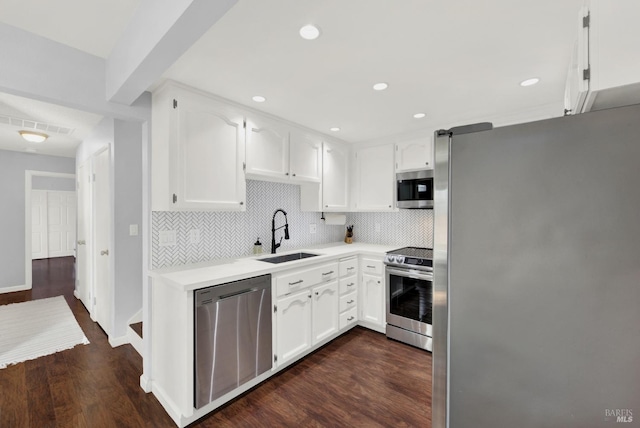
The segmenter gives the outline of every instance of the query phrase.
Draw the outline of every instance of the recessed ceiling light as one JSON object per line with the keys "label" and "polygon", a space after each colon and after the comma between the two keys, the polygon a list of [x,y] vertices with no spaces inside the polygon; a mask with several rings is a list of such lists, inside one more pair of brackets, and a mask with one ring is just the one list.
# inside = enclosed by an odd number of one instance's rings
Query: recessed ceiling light
{"label": "recessed ceiling light", "polygon": [[253,101],[260,103],[265,102],[266,100],[266,98],[262,96],[257,95],[252,97]]}
{"label": "recessed ceiling light", "polygon": [[388,88],[388,84],[384,82],[380,82],[373,85],[373,89],[377,91],[381,91],[386,89]]}
{"label": "recessed ceiling light", "polygon": [[313,25],[309,24],[304,26],[300,28],[299,33],[302,38],[308,40],[313,40],[318,38],[320,34],[320,29],[317,27]]}
{"label": "recessed ceiling light", "polygon": [[423,118],[427,115],[424,113],[417,113],[413,115],[414,118],[419,119]]}
{"label": "recessed ceiling light", "polygon": [[330,128],[330,131],[335,132],[341,131],[340,130],[340,128],[338,127],[334,127]]}
{"label": "recessed ceiling light", "polygon": [[46,134],[38,132],[21,130],[22,131],[18,131],[22,138],[29,142],[36,143],[40,143],[46,140],[49,136]]}
{"label": "recessed ceiling light", "polygon": [[534,85],[538,83],[540,79],[538,78],[529,78],[531,79],[527,79],[521,82],[520,85],[524,87]]}

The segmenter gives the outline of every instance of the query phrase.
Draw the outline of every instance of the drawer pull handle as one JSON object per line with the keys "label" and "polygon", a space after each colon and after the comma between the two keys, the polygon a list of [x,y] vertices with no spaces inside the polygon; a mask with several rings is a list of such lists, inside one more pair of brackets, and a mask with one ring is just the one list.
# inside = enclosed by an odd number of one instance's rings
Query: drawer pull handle
{"label": "drawer pull handle", "polygon": [[348,267],[347,270],[351,270],[355,269],[355,267]]}
{"label": "drawer pull handle", "polygon": [[290,287],[291,285],[295,285],[300,284],[304,282],[303,280],[299,280],[294,282],[289,282]]}
{"label": "drawer pull handle", "polygon": [[347,302],[347,304],[351,304],[354,303],[354,300],[351,300]]}
{"label": "drawer pull handle", "polygon": [[371,269],[375,269],[375,266],[369,265],[366,266],[366,267]]}
{"label": "drawer pull handle", "polygon": [[356,284],[354,283],[350,283],[346,285],[348,286],[346,287],[350,287]]}
{"label": "drawer pull handle", "polygon": [[323,276],[333,274],[334,272],[333,270],[325,273],[322,273]]}
{"label": "drawer pull handle", "polygon": [[352,316],[348,318],[347,321],[351,321],[355,318]]}

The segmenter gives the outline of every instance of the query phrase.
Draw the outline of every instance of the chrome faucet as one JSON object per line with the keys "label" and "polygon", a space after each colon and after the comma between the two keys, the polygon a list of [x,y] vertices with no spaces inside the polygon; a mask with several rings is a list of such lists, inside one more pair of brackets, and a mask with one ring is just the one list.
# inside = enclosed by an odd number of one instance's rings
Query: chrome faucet
{"label": "chrome faucet", "polygon": [[[289,231],[288,226],[287,213],[282,209],[278,209],[273,213],[272,224],[272,233],[271,250],[271,254],[275,254],[277,248],[281,246],[281,243],[283,238],[282,236],[277,244],[275,238],[275,231],[284,227],[284,239],[289,240]],[[275,226],[275,218],[278,212],[282,212],[285,217],[285,224],[277,228]]]}

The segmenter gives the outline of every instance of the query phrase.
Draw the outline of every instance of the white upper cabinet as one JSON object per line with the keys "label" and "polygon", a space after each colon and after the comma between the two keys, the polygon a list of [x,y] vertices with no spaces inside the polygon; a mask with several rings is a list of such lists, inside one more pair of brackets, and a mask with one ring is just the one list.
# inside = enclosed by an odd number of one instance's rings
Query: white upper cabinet
{"label": "white upper cabinet", "polygon": [[394,145],[388,144],[379,146],[361,148],[355,151],[355,171],[354,202],[353,206],[355,211],[392,211],[394,208],[394,188],[395,183],[394,160]]}
{"label": "white upper cabinet", "polygon": [[312,183],[301,186],[301,207],[302,211],[344,212],[349,210],[349,173],[350,151],[347,145],[324,141],[322,151],[322,168],[321,183]]}
{"label": "white upper cabinet", "polygon": [[311,182],[320,182],[322,178],[322,139],[314,135],[295,130],[290,131],[289,169],[292,180]]}
{"label": "white upper cabinet", "polygon": [[323,150],[322,198],[322,211],[347,211],[349,207],[349,148],[343,145],[333,143],[325,142]]}
{"label": "white upper cabinet", "polygon": [[322,167],[322,140],[317,136],[290,128],[285,125],[272,120],[254,117],[247,120],[246,172],[248,178],[253,178],[261,180],[299,183],[308,182],[320,182]]}
{"label": "white upper cabinet", "polygon": [[397,143],[395,146],[396,154],[396,162],[395,166],[396,172],[401,172],[425,169],[433,169],[433,136],[426,136]]}
{"label": "white upper cabinet", "polygon": [[640,27],[637,22],[640,15],[640,3],[636,0],[591,0],[580,13],[578,19],[578,38],[568,76],[565,91],[565,109],[572,114],[640,103],[640,62],[635,54],[630,54],[638,51],[638,40],[640,40]]}
{"label": "white upper cabinet", "polygon": [[153,95],[152,168],[152,210],[170,210],[244,211],[246,192],[243,167],[244,157],[244,133],[242,113],[208,96],[178,87],[166,85]]}
{"label": "white upper cabinet", "polygon": [[246,139],[246,172],[249,178],[275,179],[281,181],[289,178],[289,130],[284,126],[274,121],[253,117],[247,119]]}

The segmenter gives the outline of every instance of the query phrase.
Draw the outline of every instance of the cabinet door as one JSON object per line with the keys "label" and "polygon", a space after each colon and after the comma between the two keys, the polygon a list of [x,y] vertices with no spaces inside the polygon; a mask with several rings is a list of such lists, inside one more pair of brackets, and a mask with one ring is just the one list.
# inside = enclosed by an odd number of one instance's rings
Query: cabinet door
{"label": "cabinet door", "polygon": [[323,211],[347,211],[349,207],[348,197],[349,181],[348,175],[349,167],[349,148],[337,144],[325,142],[323,148],[322,201]]}
{"label": "cabinet door", "polygon": [[356,151],[355,160],[356,165],[355,170],[356,178],[356,182],[354,198],[355,200],[354,207],[356,211],[391,211],[394,206],[394,187],[395,183],[394,162],[394,148],[392,144],[380,146],[363,148]]}
{"label": "cabinet door", "polygon": [[396,172],[424,169],[433,169],[433,137],[429,136],[425,136],[417,139],[401,142],[396,145]]}
{"label": "cabinet door", "polygon": [[305,290],[277,300],[277,309],[276,313],[277,325],[277,353],[278,365],[286,362],[294,358],[311,347],[311,290]]}
{"label": "cabinet door", "polygon": [[363,274],[362,289],[362,313],[361,320],[372,325],[384,329],[386,320],[384,304],[385,300],[384,286],[382,277],[373,275]]}
{"label": "cabinet door", "polygon": [[291,178],[296,181],[315,182],[320,182],[322,174],[322,140],[315,136],[298,131],[291,131],[290,136],[290,168]]}
{"label": "cabinet door", "polygon": [[248,176],[255,176],[256,178],[284,180],[289,179],[289,134],[288,129],[274,122],[263,119],[252,118],[247,120],[246,171]]}
{"label": "cabinet door", "polygon": [[584,78],[584,71],[589,68],[588,57],[589,46],[588,27],[583,26],[583,17],[587,15],[588,11],[586,7],[581,9],[579,14],[578,39],[575,43],[571,58],[571,62],[568,70],[565,88],[564,104],[565,108],[565,114],[578,114],[582,112],[589,87],[589,80]]}
{"label": "cabinet door", "polygon": [[339,308],[338,289],[338,282],[334,281],[312,289],[312,344],[316,344],[337,332],[339,328],[339,319],[338,312]]}
{"label": "cabinet door", "polygon": [[171,143],[173,153],[178,156],[171,156],[168,162],[178,164],[172,181],[175,195],[168,195],[172,200],[175,208],[180,209],[243,210],[246,192],[243,168],[244,154],[244,134],[242,114],[201,95],[184,93],[176,97],[173,120],[176,126],[176,140]]}

